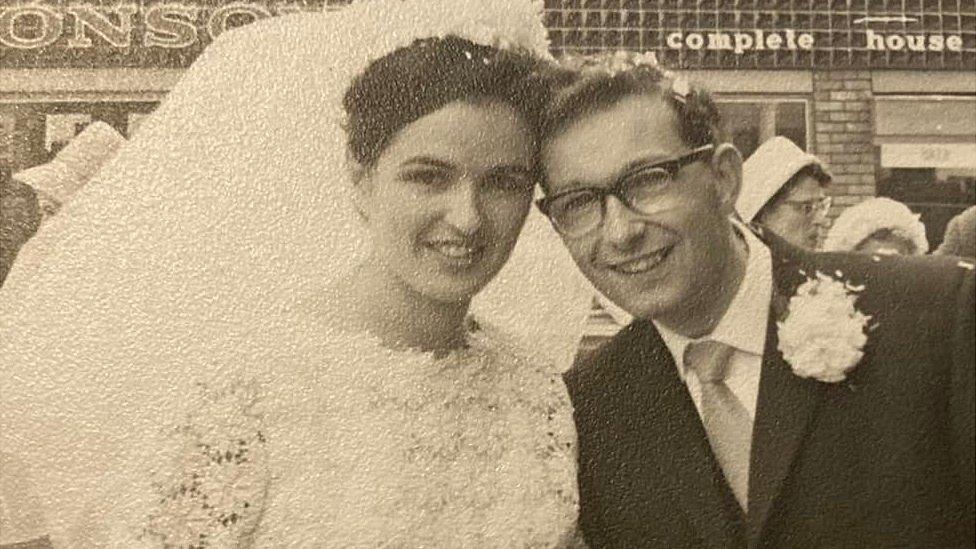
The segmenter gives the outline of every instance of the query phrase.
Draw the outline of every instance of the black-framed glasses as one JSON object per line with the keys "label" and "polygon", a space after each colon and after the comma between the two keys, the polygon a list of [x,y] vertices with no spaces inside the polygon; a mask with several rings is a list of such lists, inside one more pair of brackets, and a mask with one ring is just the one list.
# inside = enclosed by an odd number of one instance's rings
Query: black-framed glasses
{"label": "black-framed glasses", "polygon": [[547,196],[535,202],[539,210],[550,219],[557,231],[567,237],[579,237],[601,226],[606,214],[606,198],[612,195],[631,210],[642,215],[650,215],[661,197],[671,186],[676,175],[683,167],[708,156],[713,152],[714,146],[709,144],[694,149],[685,154],[671,159],[634,166],[607,187],[585,187]]}

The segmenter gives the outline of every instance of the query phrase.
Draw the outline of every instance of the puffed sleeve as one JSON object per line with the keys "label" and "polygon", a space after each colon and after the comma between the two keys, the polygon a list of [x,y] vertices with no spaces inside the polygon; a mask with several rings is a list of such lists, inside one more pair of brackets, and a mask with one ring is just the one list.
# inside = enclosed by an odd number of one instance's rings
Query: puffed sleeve
{"label": "puffed sleeve", "polygon": [[198,383],[186,400],[192,405],[170,425],[161,425],[156,445],[131,454],[134,458],[125,463],[116,476],[107,479],[78,532],[96,533],[97,537],[77,546],[96,547],[250,547],[262,515],[269,476],[266,455],[266,442],[261,411],[261,385],[253,380],[236,379],[228,382]]}

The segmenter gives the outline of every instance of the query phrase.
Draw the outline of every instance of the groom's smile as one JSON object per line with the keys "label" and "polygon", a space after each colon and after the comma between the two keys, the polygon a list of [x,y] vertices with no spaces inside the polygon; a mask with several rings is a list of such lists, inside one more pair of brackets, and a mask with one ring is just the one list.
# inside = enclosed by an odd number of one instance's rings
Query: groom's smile
{"label": "groom's smile", "polygon": [[668,257],[674,246],[666,246],[655,251],[637,256],[629,259],[612,262],[607,263],[608,268],[613,271],[624,275],[633,275],[646,273],[659,268]]}

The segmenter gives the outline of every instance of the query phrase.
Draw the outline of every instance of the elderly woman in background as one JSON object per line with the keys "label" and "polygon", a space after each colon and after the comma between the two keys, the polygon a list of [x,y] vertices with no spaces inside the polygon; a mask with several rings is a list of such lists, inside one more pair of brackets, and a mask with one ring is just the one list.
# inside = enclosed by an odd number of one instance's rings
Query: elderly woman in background
{"label": "elderly woman in background", "polygon": [[816,249],[828,225],[827,214],[832,200],[826,195],[825,188],[832,179],[824,164],[816,157],[805,152],[790,140],[781,136],[776,136],[763,143],[743,164],[742,186],[735,208],[744,221],[758,224],[780,236],[795,246],[811,249]]}
{"label": "elderly woman in background", "polygon": [[824,246],[826,251],[846,251],[858,253],[889,255],[923,255],[928,252],[929,246],[924,227],[918,216],[905,205],[889,198],[879,197],[869,199],[847,209],[836,219],[829,233]]}
{"label": "elderly woman in background", "polygon": [[73,194],[85,186],[102,165],[113,156],[125,138],[107,123],[97,121],[90,124],[61,150],[50,162],[18,172],[0,182],[0,210],[3,214],[0,218],[0,285],[2,285],[20,249],[37,231],[45,219],[55,214]]}

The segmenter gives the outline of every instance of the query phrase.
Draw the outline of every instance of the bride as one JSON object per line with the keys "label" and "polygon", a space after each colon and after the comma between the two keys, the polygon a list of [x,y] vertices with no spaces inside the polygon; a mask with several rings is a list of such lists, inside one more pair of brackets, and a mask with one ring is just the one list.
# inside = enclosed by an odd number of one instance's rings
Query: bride
{"label": "bride", "polygon": [[538,214],[529,214],[536,173],[537,116],[548,91],[540,72],[548,56],[540,2],[390,0],[357,3],[336,13],[287,16],[228,33],[207,50],[134,139],[28,247],[0,295],[0,387],[0,446],[24,465],[19,485],[31,485],[54,547],[553,547],[574,545],[577,506],[573,414],[560,378],[584,322],[590,292]]}

